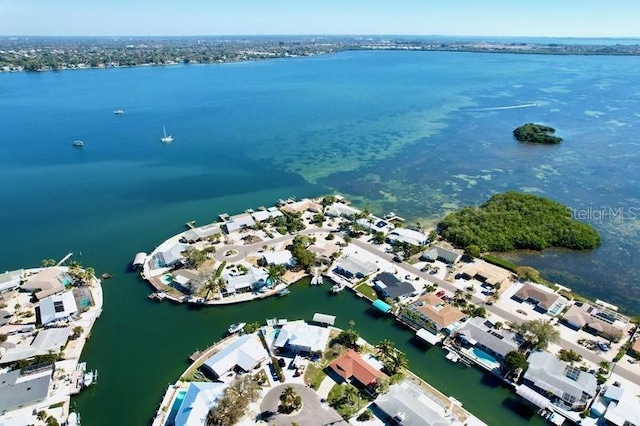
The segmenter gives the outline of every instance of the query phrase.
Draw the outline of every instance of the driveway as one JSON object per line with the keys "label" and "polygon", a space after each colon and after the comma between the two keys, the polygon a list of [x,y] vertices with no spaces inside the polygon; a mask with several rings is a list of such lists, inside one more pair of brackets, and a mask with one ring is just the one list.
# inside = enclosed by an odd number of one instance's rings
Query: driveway
{"label": "driveway", "polygon": [[[271,389],[263,399],[260,405],[260,411],[263,415],[262,419],[270,425],[289,426],[294,422],[300,425],[349,425],[341,417],[338,413],[327,405],[320,402],[318,395],[310,388],[306,386],[298,384],[282,384]],[[298,414],[290,415],[278,414],[277,409],[279,402],[279,398],[282,392],[288,386],[292,386],[296,392],[303,398],[303,408]]]}

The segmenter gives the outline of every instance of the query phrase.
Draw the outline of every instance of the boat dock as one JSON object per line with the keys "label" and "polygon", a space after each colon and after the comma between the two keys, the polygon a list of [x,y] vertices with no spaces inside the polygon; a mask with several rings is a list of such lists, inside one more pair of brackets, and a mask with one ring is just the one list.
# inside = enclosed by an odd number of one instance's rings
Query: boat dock
{"label": "boat dock", "polygon": [[187,221],[185,224],[187,228],[192,229],[194,229],[196,224],[196,221],[194,220],[190,220],[192,221]]}
{"label": "boat dock", "polygon": [[71,252],[69,252],[66,256],[61,259],[56,265],[56,266],[60,266],[66,262],[67,260],[73,256],[73,253]]}

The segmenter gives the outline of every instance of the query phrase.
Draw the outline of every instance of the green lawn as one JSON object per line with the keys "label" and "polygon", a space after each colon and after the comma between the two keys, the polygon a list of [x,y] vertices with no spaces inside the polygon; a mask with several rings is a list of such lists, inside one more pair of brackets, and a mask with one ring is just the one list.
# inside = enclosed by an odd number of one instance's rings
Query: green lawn
{"label": "green lawn", "polygon": [[378,298],[374,289],[365,283],[363,283],[355,287],[355,290],[361,293],[370,299],[375,300]]}
{"label": "green lawn", "polygon": [[348,419],[352,417],[362,408],[369,404],[371,401],[365,398],[364,399],[360,393],[358,396],[358,400],[355,404],[351,406],[343,401],[343,395],[346,389],[354,385],[346,384],[338,384],[334,385],[328,394],[327,401],[331,407],[335,409],[344,419]]}
{"label": "green lawn", "polygon": [[317,390],[324,379],[327,376],[322,367],[311,363],[306,367],[304,378],[306,384],[310,385],[312,389]]}

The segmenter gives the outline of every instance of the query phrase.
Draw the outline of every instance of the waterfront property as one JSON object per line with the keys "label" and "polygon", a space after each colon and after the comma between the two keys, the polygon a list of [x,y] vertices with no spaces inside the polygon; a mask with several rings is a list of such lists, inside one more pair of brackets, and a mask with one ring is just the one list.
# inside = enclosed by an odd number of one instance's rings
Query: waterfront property
{"label": "waterfront property", "polygon": [[329,368],[344,380],[355,386],[359,389],[363,389],[371,394],[375,393],[377,386],[388,378],[384,373],[380,371],[381,366],[375,367],[371,361],[367,361],[359,354],[352,349],[349,350],[329,364]]}
{"label": "waterfront property", "polygon": [[28,277],[25,282],[21,285],[21,289],[32,291],[38,300],[42,300],[48,296],[61,292],[72,282],[72,278],[68,274],[65,269],[58,267],[51,267],[42,269],[34,275]]}
{"label": "waterfront property", "polygon": [[467,424],[451,414],[451,401],[445,405],[440,403],[428,393],[418,385],[408,380],[406,380],[400,383],[392,385],[387,393],[378,396],[374,402],[375,406],[385,414],[387,424],[408,425],[408,426],[429,425],[433,426],[458,425]]}
{"label": "waterfront property", "polygon": [[462,256],[462,254],[458,251],[435,245],[429,249],[424,252],[421,256],[421,260],[432,261],[438,260],[449,264],[455,264],[459,261]]}
{"label": "waterfront property", "polygon": [[375,263],[365,260],[353,255],[351,255],[342,260],[337,264],[335,269],[337,273],[349,279],[354,278],[363,278],[375,272],[379,269]]}
{"label": "waterfront property", "polygon": [[21,269],[20,270],[8,271],[4,273],[0,273],[0,293],[17,288],[20,284],[25,270]]}
{"label": "waterfront property", "polygon": [[445,303],[441,298],[434,294],[429,293],[408,304],[401,310],[401,314],[404,319],[435,334],[444,330],[447,334],[451,334],[458,329],[467,315],[451,304]]}
{"label": "waterfront property", "polygon": [[64,320],[78,313],[78,308],[72,291],[67,291],[62,293],[49,296],[41,300],[39,306],[39,320],[40,324],[45,325],[54,322]]}
{"label": "waterfront property", "polygon": [[329,339],[330,330],[328,328],[309,324],[303,321],[289,322],[283,325],[273,343],[274,348],[281,352],[306,353],[316,352],[324,350]]}
{"label": "waterfront property", "polygon": [[268,354],[255,334],[241,336],[224,347],[205,361],[203,365],[207,370],[213,374],[214,378],[219,378],[231,371],[242,371],[247,372],[259,365],[268,357]]}
{"label": "waterfront property", "polygon": [[396,228],[387,235],[387,240],[393,243],[404,243],[416,246],[425,246],[428,242],[428,237],[424,233],[410,229],[406,228]]}
{"label": "waterfront property", "polygon": [[210,410],[214,408],[217,404],[227,386],[227,383],[213,382],[193,382],[188,385],[186,391],[180,391],[177,396],[182,396],[174,401],[175,410],[172,406],[173,413],[170,413],[166,424],[173,424],[177,426],[204,426]]}
{"label": "waterfront property", "polygon": [[557,359],[555,355],[548,352],[532,352],[528,358],[529,366],[523,378],[523,384],[544,396],[549,397],[552,404],[568,410],[577,411],[584,410],[595,395],[597,390],[597,382],[595,376],[563,361]]}
{"label": "waterfront property", "polygon": [[14,362],[29,359],[39,355],[47,355],[53,353],[59,353],[64,349],[72,332],[70,327],[54,327],[56,328],[40,329],[29,344],[19,344],[4,351],[0,357],[0,364],[10,364]]}
{"label": "waterfront property", "polygon": [[193,243],[209,238],[215,237],[221,235],[222,231],[219,223],[212,223],[199,227],[190,229],[184,233],[183,238],[184,242],[189,243]]}
{"label": "waterfront property", "polygon": [[382,298],[389,298],[393,300],[403,300],[416,293],[416,290],[412,284],[406,281],[402,281],[396,277],[396,275],[386,272],[378,273],[373,280],[374,288],[381,294]]}
{"label": "waterfront property", "polygon": [[457,342],[465,349],[463,353],[470,357],[480,366],[490,371],[495,371],[500,367],[500,363],[509,352],[516,351],[520,348],[521,341],[516,334],[510,331],[496,328],[492,322],[480,317],[476,317],[466,321],[464,326],[458,329],[456,336]]}

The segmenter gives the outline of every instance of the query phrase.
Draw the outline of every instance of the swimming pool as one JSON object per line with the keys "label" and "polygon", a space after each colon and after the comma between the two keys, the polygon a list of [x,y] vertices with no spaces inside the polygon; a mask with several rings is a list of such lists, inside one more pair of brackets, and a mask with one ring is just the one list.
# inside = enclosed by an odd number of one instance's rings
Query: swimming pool
{"label": "swimming pool", "polygon": [[165,274],[161,276],[161,280],[163,283],[168,285],[172,283],[173,282],[173,278],[171,274]]}
{"label": "swimming pool", "polygon": [[472,347],[472,352],[479,360],[483,361],[488,364],[492,364],[499,365],[499,362],[492,356],[478,348],[474,347],[473,349]]}
{"label": "swimming pool", "polygon": [[177,394],[174,400],[167,420],[164,425],[167,426],[173,426],[175,423],[175,419],[178,413],[181,404],[184,399],[186,394],[186,390],[180,390]]}

